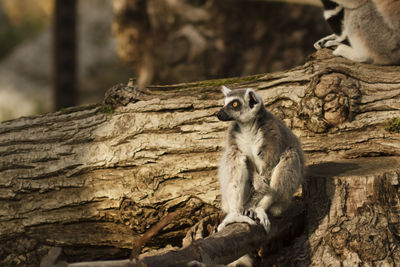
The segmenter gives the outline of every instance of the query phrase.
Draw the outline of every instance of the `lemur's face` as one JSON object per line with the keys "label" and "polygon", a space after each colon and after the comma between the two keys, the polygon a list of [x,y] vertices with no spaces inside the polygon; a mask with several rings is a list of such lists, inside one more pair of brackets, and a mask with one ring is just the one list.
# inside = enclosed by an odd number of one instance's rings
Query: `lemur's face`
{"label": "lemur's face", "polygon": [[245,123],[249,121],[254,118],[256,114],[262,105],[262,101],[260,97],[256,94],[254,90],[250,89],[243,89],[231,90],[223,85],[222,90],[225,96],[225,103],[223,107],[217,114],[218,119],[222,121],[237,121],[241,123]]}

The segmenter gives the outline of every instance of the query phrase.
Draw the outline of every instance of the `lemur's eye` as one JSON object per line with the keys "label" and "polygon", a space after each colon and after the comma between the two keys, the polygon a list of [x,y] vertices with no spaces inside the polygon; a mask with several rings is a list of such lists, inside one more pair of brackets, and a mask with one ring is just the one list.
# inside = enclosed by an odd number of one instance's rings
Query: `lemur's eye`
{"label": "lemur's eye", "polygon": [[233,108],[237,108],[239,106],[239,102],[237,101],[233,101],[231,104]]}

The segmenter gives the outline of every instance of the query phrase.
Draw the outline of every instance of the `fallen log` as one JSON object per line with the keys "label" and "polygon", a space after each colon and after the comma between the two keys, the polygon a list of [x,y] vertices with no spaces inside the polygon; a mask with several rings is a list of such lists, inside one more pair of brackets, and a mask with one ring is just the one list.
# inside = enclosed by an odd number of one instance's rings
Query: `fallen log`
{"label": "fallen log", "polygon": [[[8,121],[0,123],[0,265],[37,265],[50,248],[55,246],[64,248],[62,258],[69,262],[129,257],[133,240],[139,237],[169,212],[180,210],[180,214],[150,241],[145,251],[170,245],[179,246],[187,231],[200,219],[219,211],[219,188],[216,171],[227,124],[217,121],[214,115],[222,104],[221,84],[232,88],[253,87],[262,96],[268,109],[281,118],[300,137],[310,165],[368,157],[378,160],[383,156],[400,156],[400,135],[384,130],[387,120],[400,116],[400,66],[376,66],[354,63],[342,58],[333,57],[329,50],[318,51],[302,66],[283,72],[244,77],[165,86],[151,86],[142,91],[137,90],[133,83],[117,85],[109,90],[103,104],[76,107],[53,113]],[[397,188],[394,178],[383,178],[384,188]],[[349,183],[346,193],[359,192],[360,184]],[[310,217],[307,224],[320,224],[318,217]],[[398,229],[394,214],[389,229]],[[386,177],[386,170],[377,168],[382,171],[375,177]],[[329,183],[329,190],[334,191],[338,184]],[[325,207],[327,199],[314,203]],[[367,172],[358,179],[370,179]],[[358,256],[359,260],[366,261],[371,258]],[[314,250],[305,258],[311,261]],[[302,188],[308,193],[310,184]],[[332,197],[330,205],[339,200]]]}

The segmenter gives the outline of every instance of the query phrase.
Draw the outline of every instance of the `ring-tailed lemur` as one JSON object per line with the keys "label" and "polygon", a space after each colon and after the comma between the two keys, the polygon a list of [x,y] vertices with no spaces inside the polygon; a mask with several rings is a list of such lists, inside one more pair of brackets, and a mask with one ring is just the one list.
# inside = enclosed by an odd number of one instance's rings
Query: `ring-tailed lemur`
{"label": "ring-tailed lemur", "polygon": [[326,47],[338,46],[333,53],[358,62],[364,62],[383,65],[400,64],[400,0],[322,0],[324,7],[324,16],[334,33],[318,41],[313,45],[317,50]]}
{"label": "ring-tailed lemur", "polygon": [[278,215],[287,207],[294,193],[302,182],[304,170],[305,158],[298,138],[276,117],[265,109],[261,98],[253,89],[241,89],[231,90],[223,86],[222,90],[225,96],[225,105],[217,114],[218,119],[222,121],[232,121],[229,127],[225,149],[219,165],[219,178],[221,187],[222,203],[222,210],[228,214],[218,227],[219,231],[228,224],[235,222],[245,222],[253,225],[257,218],[268,233],[270,224],[266,211],[274,215]]}

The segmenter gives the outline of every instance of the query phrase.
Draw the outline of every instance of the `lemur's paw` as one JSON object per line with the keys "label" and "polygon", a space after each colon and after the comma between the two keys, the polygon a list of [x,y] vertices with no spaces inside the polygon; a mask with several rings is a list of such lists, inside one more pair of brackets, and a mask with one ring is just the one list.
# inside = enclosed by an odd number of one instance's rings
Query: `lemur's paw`
{"label": "lemur's paw", "polygon": [[265,209],[260,208],[256,208],[255,211],[256,216],[260,223],[264,228],[267,234],[270,230],[271,226],[271,224],[269,220],[268,216],[264,210]]}
{"label": "lemur's paw", "polygon": [[327,36],[321,39],[314,43],[314,48],[318,50],[319,50],[323,48],[328,48],[333,46],[337,46],[341,43],[340,42],[338,38],[339,37],[334,34]]}
{"label": "lemur's paw", "polygon": [[220,231],[229,224],[236,223],[247,223],[251,225],[257,224],[255,222],[255,221],[248,217],[237,213],[231,213],[226,216],[219,226],[218,225],[217,231]]}
{"label": "lemur's paw", "polygon": [[313,45],[316,50],[320,50],[320,49],[324,48],[323,43],[323,41],[321,40],[318,41],[313,44],[315,45]]}
{"label": "lemur's paw", "polygon": [[258,219],[258,218],[254,209],[250,208],[248,209],[244,209],[242,214],[245,216],[249,217],[250,218],[255,221]]}
{"label": "lemur's paw", "polygon": [[262,208],[258,208],[254,209],[250,208],[251,209],[244,209],[243,214],[243,215],[248,217],[252,219],[252,220],[260,223],[264,228],[267,233],[269,232],[271,225],[270,227],[270,222],[268,217],[266,213]]}
{"label": "lemur's paw", "polygon": [[340,43],[336,41],[332,40],[326,40],[322,39],[320,40],[315,43],[314,44],[314,48],[318,50],[325,48],[327,48],[339,45]]}

